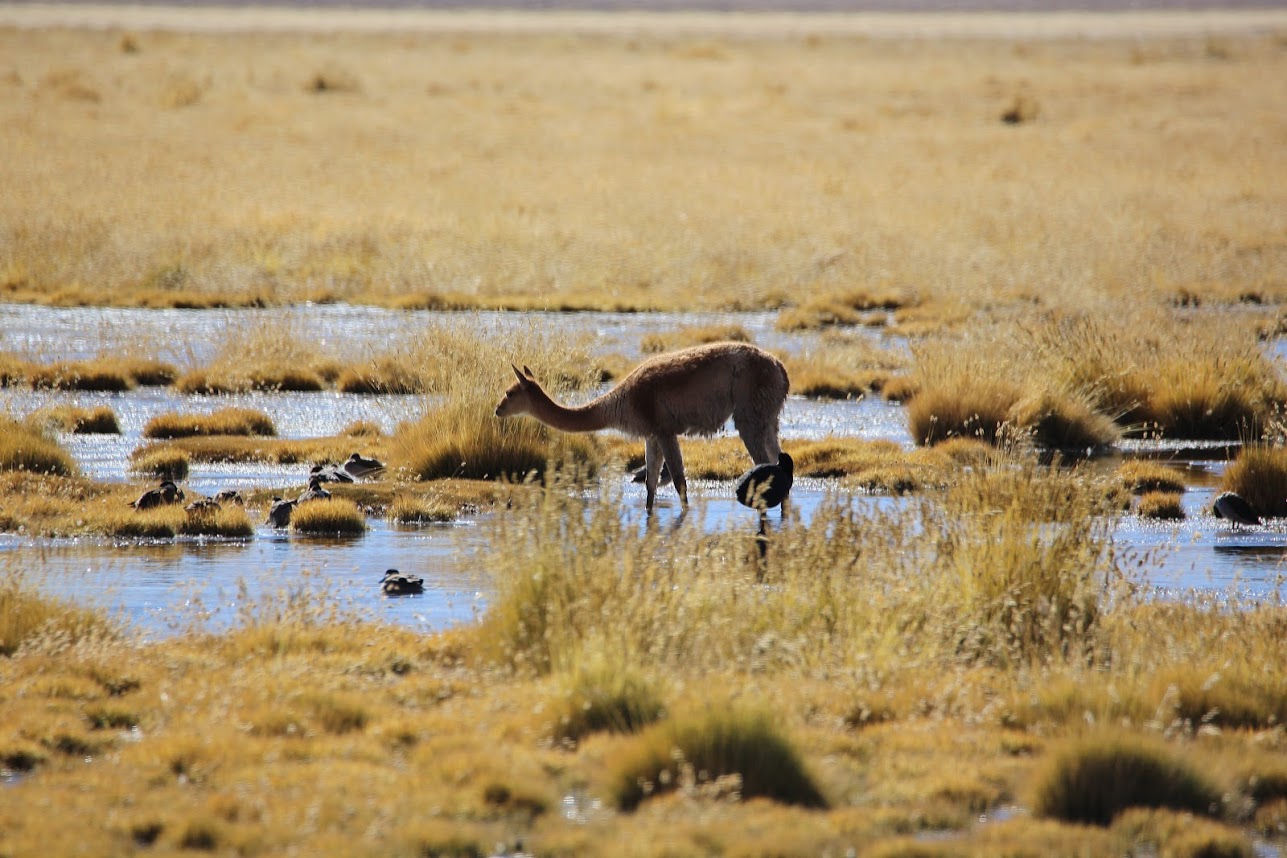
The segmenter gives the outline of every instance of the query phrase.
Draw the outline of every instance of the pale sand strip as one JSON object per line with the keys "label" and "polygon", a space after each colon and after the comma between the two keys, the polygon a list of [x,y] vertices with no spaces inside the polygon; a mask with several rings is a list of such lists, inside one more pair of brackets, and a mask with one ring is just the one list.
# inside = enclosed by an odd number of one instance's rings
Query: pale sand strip
{"label": "pale sand strip", "polygon": [[1177,37],[1264,32],[1287,32],[1287,8],[1193,11],[1056,12],[780,13],[651,12],[643,11],[531,11],[313,8],[305,7],[186,7],[123,5],[0,4],[0,25],[31,29],[55,27],[203,32],[282,32],[607,33],[702,35],[753,37],[841,34],[886,38],[994,38],[1017,39]]}

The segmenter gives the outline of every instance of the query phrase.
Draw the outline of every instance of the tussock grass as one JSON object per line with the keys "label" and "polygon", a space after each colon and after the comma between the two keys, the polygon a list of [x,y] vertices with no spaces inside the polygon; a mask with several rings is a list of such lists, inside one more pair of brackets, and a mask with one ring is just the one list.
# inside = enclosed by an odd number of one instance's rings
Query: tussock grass
{"label": "tussock grass", "polygon": [[135,473],[173,481],[185,479],[189,473],[191,460],[187,452],[164,445],[160,446],[153,445],[139,448],[131,453],[130,470]]}
{"label": "tussock grass", "polygon": [[1032,808],[1037,815],[1094,825],[1108,825],[1124,810],[1135,807],[1164,808],[1204,815],[1218,814],[1220,808],[1221,794],[1220,786],[1165,744],[1138,735],[1116,734],[1110,732],[1091,735],[1071,742],[1053,755],[1038,777],[1034,790]]}
{"label": "tussock grass", "polygon": [[1138,514],[1144,518],[1163,520],[1183,520],[1185,516],[1181,502],[1181,494],[1172,492],[1160,491],[1148,491],[1140,496],[1137,507]]}
{"label": "tussock grass", "polygon": [[131,455],[132,460],[140,461],[153,455],[167,455],[186,456],[190,461],[207,462],[262,462],[282,465],[344,461],[353,450],[354,445],[351,439],[343,436],[308,439],[289,439],[219,435],[179,438],[151,443],[135,450]]}
{"label": "tussock grass", "polygon": [[439,327],[434,336],[438,355],[433,358],[443,400],[427,408],[423,418],[400,426],[391,442],[393,459],[417,479],[428,480],[456,477],[471,479],[522,479],[545,472],[548,464],[591,467],[597,462],[598,441],[592,436],[556,432],[527,416],[501,420],[494,415],[496,405],[513,380],[511,364],[530,365],[554,397],[566,399],[598,380],[583,343],[556,343],[538,331],[516,338],[509,333],[503,346],[476,329],[459,325]]}
{"label": "tussock grass", "polygon": [[457,516],[459,511],[455,504],[449,501],[435,497],[416,497],[408,495],[399,495],[388,507],[387,516],[389,521],[399,524],[421,524],[453,521]]}
{"label": "tussock grass", "polygon": [[1242,832],[1203,818],[1167,810],[1134,809],[1123,812],[1113,826],[1114,832],[1124,836],[1132,845],[1158,850],[1162,854],[1179,858],[1254,858],[1256,852],[1252,844]]}
{"label": "tussock grass", "polygon": [[92,362],[73,362],[47,365],[33,366],[27,379],[33,388],[72,391],[96,391],[119,392],[129,390],[133,385],[132,380],[126,372],[119,368],[100,365]]}
{"label": "tussock grass", "polygon": [[779,312],[776,326],[779,331],[800,331],[832,326],[869,324],[874,321],[878,324],[883,324],[885,320],[884,314],[874,315],[871,310],[893,311],[913,303],[917,300],[905,291],[897,288],[882,287],[873,290],[851,289],[833,292],[811,298],[798,306],[786,308]]}
{"label": "tussock grass", "polygon": [[553,704],[556,715],[552,736],[558,741],[576,743],[593,733],[604,732],[624,734],[637,732],[661,718],[665,710],[663,697],[654,681],[628,665],[611,664],[601,659],[578,667],[568,674],[565,687]]}
{"label": "tussock grass", "polygon": [[1115,478],[1125,489],[1135,494],[1143,494],[1151,492],[1181,493],[1187,488],[1185,473],[1175,468],[1149,460],[1132,460],[1123,463],[1116,471]]}
{"label": "tussock grass", "polygon": [[811,398],[852,398],[883,389],[894,373],[905,366],[905,359],[874,344],[871,339],[861,336],[849,336],[827,331],[821,338],[818,346],[799,353],[780,355],[791,376],[791,392]]}
{"label": "tussock grass", "polygon": [[366,394],[417,394],[427,392],[427,380],[402,362],[391,357],[375,359],[369,366],[357,368],[350,367],[341,372],[336,381],[336,388],[342,392]]}
{"label": "tussock grass", "polygon": [[5,416],[0,416],[0,471],[23,471],[32,473],[68,476],[75,474],[77,470],[72,457],[59,445],[28,425]]}
{"label": "tussock grass", "polygon": [[254,532],[254,526],[244,508],[238,505],[230,504],[216,510],[199,510],[186,511],[176,530],[176,534],[188,536],[211,536],[244,538],[252,536]]}
{"label": "tussock grass", "polygon": [[345,498],[334,497],[326,499],[311,501],[299,504],[295,509],[291,517],[290,526],[294,532],[315,535],[338,534],[349,535],[362,534],[367,530],[366,517],[360,508],[351,500]]}
{"label": "tussock grass", "polygon": [[[120,630],[99,612],[70,604],[65,601],[40,594],[32,583],[22,573],[9,568],[0,577],[0,656],[9,657],[26,643],[43,638],[59,638],[69,643],[92,638],[109,639],[120,634]],[[5,761],[5,767],[28,768],[32,766],[14,765],[13,759]]]}
{"label": "tussock grass", "polygon": [[634,810],[647,796],[675,789],[692,792],[707,788],[738,794],[744,798],[763,797],[782,803],[814,808],[826,806],[827,800],[784,731],[768,712],[733,706],[711,706],[697,712],[679,714],[649,729],[631,741],[610,764],[614,800],[624,810]]}
{"label": "tussock grass", "polygon": [[58,431],[77,434],[120,434],[120,427],[115,412],[107,405],[90,408],[73,405],[58,405],[41,409],[30,415],[29,422],[39,426],[45,426]]}
{"label": "tussock grass", "polygon": [[1236,492],[1251,504],[1262,516],[1277,517],[1287,516],[1287,449],[1274,446],[1252,444],[1243,447],[1236,458],[1226,469],[1221,481],[1221,490]]}
{"label": "tussock grass", "polygon": [[277,432],[270,417],[262,412],[245,408],[223,408],[208,414],[189,415],[177,414],[163,414],[150,419],[144,427],[143,434],[144,438],[169,439],[221,435],[252,436],[273,436]]}

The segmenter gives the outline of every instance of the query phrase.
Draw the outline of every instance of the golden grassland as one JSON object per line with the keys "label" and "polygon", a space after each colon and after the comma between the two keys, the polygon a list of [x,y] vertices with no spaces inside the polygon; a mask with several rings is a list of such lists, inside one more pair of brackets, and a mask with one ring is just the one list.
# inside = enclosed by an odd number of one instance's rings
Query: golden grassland
{"label": "golden grassland", "polygon": [[[1281,33],[1164,39],[890,40],[843,35],[724,37],[717,33],[218,34],[0,28],[0,181],[7,193],[0,224],[0,296],[19,301],[193,307],[340,300],[429,307],[672,308],[799,308],[809,314],[892,306],[914,327],[918,308],[1183,302],[1279,301],[1284,294],[1284,119],[1277,84],[1287,73]],[[1031,106],[1016,125],[1001,120],[1019,100]]]}
{"label": "golden grassland", "polygon": [[[0,660],[0,767],[20,775],[0,809],[0,848],[13,855],[71,851],[88,836],[114,853],[204,850],[268,856],[293,848],[318,854],[483,855],[516,848],[539,855],[1098,855],[1151,849],[1173,855],[1251,855],[1250,833],[1281,838],[1287,785],[1282,606],[1143,600],[1129,585],[1098,510],[1104,501],[1074,476],[1013,459],[962,478],[944,494],[883,515],[836,497],[810,525],[788,522],[760,557],[750,534],[646,525],[619,515],[620,497],[556,475],[549,488],[516,497],[480,567],[495,580],[496,594],[479,622],[428,637],[371,620],[309,585],[242,604],[236,629],[215,635],[195,629],[145,643],[38,594],[38,582],[10,571],[0,590],[0,624],[9,654]],[[1013,802],[1026,809],[1007,821],[978,825],[979,815]]]}

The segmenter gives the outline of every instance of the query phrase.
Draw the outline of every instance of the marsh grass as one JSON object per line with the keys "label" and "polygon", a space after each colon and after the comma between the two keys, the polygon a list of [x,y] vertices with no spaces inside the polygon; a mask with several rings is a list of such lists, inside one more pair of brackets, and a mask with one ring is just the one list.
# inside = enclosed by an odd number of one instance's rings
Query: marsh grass
{"label": "marsh grass", "polygon": [[138,448],[131,453],[130,470],[136,474],[150,476],[163,480],[179,481],[187,477],[190,470],[191,458],[186,452],[166,446],[152,446]]}
{"label": "marsh grass", "polygon": [[800,331],[835,326],[851,326],[875,323],[884,325],[887,313],[876,314],[871,311],[892,311],[916,303],[916,299],[904,290],[890,287],[871,290],[855,289],[832,292],[810,298],[797,306],[780,310],[775,327],[781,331]]}
{"label": "marsh grass", "polygon": [[1115,478],[1125,489],[1135,494],[1143,494],[1153,492],[1182,493],[1187,487],[1185,474],[1176,468],[1148,460],[1131,460],[1123,463],[1116,471]]}
{"label": "marsh grass", "polygon": [[354,444],[347,436],[339,436],[305,439],[285,439],[259,436],[251,437],[232,435],[210,435],[178,438],[145,444],[131,453],[132,462],[142,462],[156,455],[162,461],[170,457],[186,457],[189,461],[206,462],[258,462],[285,465],[344,461],[353,450]]}
{"label": "marsh grass", "polygon": [[1034,814],[1068,821],[1106,826],[1121,812],[1134,807],[1165,808],[1202,815],[1214,815],[1220,813],[1221,787],[1170,747],[1157,740],[1137,735],[1105,732],[1072,741],[1055,753],[1037,776],[1032,802]]}
{"label": "marsh grass", "polygon": [[404,494],[396,497],[388,507],[387,516],[390,521],[396,524],[409,525],[448,522],[453,520],[459,515],[459,510],[455,504],[445,499],[434,497],[420,497]]}
{"label": "marsh grass", "polygon": [[662,717],[665,711],[664,698],[655,681],[628,665],[613,664],[601,659],[575,668],[567,674],[564,687],[552,706],[556,716],[552,732],[556,741],[576,743],[593,733],[604,732],[623,734],[638,732]]}
{"label": "marsh grass", "polygon": [[312,535],[358,535],[367,531],[366,516],[353,500],[336,497],[326,499],[310,501],[298,505],[291,516],[290,527],[296,533]]}
{"label": "marsh grass", "polygon": [[115,413],[110,406],[103,405],[90,408],[73,405],[57,405],[37,410],[28,418],[29,422],[63,432],[77,434],[120,434],[120,427]]}
{"label": "marsh grass", "polygon": [[21,572],[9,567],[0,578],[0,657],[10,657],[27,642],[49,637],[60,637],[69,643],[88,638],[110,639],[120,634],[120,630],[99,613],[39,593],[33,583]]}
{"label": "marsh grass", "polygon": [[0,416],[0,471],[23,471],[38,474],[70,476],[77,472],[74,460],[59,444],[30,426],[6,416]]}
{"label": "marsh grass", "polygon": [[812,808],[826,807],[827,801],[786,732],[769,712],[740,706],[711,706],[702,710],[678,714],[636,736],[610,764],[613,799],[622,810],[634,810],[646,797],[671,790],[694,792],[707,788],[733,793],[745,799],[760,797],[783,803]]}
{"label": "marsh grass", "polygon": [[1277,517],[1287,516],[1287,448],[1258,444],[1251,444],[1243,447],[1234,461],[1227,466],[1221,481],[1221,490],[1236,492],[1251,504],[1262,516]]}
{"label": "marsh grass", "polygon": [[855,398],[870,392],[880,391],[891,378],[893,373],[905,367],[907,360],[893,352],[879,347],[869,338],[828,331],[821,336],[817,346],[797,353],[781,356],[791,378],[791,392],[811,398]]}
{"label": "marsh grass", "polygon": [[187,415],[181,414],[164,414],[151,418],[143,428],[143,437],[154,439],[174,439],[198,436],[273,436],[277,434],[273,421],[266,413],[246,408],[222,408],[208,414]]}
{"label": "marsh grass", "polygon": [[1185,519],[1185,514],[1181,504],[1182,494],[1166,491],[1147,491],[1140,496],[1137,506],[1137,514],[1144,518],[1173,521]]}
{"label": "marsh grass", "polygon": [[133,382],[127,372],[118,367],[101,365],[93,362],[72,362],[33,366],[27,378],[33,388],[69,391],[91,391],[122,392],[133,388]]}
{"label": "marsh grass", "polygon": [[211,536],[245,538],[252,536],[254,532],[254,526],[244,508],[238,505],[230,504],[216,510],[185,510],[184,516],[175,529],[177,534],[187,536]]}

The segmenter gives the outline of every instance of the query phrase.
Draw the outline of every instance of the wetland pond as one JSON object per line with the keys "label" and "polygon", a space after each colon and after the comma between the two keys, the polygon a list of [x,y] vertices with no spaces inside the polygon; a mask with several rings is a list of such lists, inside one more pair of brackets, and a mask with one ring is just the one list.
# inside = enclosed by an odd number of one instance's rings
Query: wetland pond
{"label": "wetland pond", "polygon": [[[96,538],[44,539],[0,533],[0,565],[35,578],[47,591],[115,612],[150,635],[167,635],[195,624],[214,629],[232,624],[266,597],[306,587],[330,594],[348,611],[428,631],[471,620],[485,608],[491,586],[480,561],[490,539],[488,513],[449,524],[403,527],[372,519],[366,535],[346,540],[302,538],[259,525],[251,540],[184,539],[157,541]],[[183,366],[201,366],[216,354],[224,338],[266,322],[305,330],[347,352],[377,351],[400,339],[420,336],[435,321],[475,326],[491,336],[536,325],[554,336],[589,337],[594,350],[638,359],[642,337],[693,325],[738,324],[765,348],[795,351],[817,345],[817,333],[784,333],[774,330],[775,314],[441,313],[330,305],[261,310],[165,310],[63,309],[0,305],[0,348],[39,360],[79,360],[115,353],[137,353],[139,343],[161,344],[147,355]],[[1226,445],[1128,443],[1116,452],[1082,467],[1112,469],[1126,457],[1147,456],[1184,468],[1190,479],[1182,501],[1186,519],[1163,523],[1123,515],[1113,528],[1118,550],[1148,559],[1141,566],[1160,599],[1201,591],[1217,598],[1278,599],[1287,593],[1283,571],[1287,545],[1287,520],[1253,528],[1233,528],[1208,512],[1230,450]],[[118,416],[121,435],[67,435],[60,438],[86,474],[99,481],[126,481],[129,453],[143,442],[142,428],[151,417],[168,412],[201,413],[236,404],[268,412],[283,438],[331,436],[358,419],[376,422],[386,432],[422,411],[425,398],[333,393],[260,393],[230,396],[188,396],[169,388],[141,388],[121,393],[39,391],[11,387],[3,392],[5,411],[18,418],[50,404],[109,405]],[[902,407],[870,397],[855,401],[816,401],[792,396],[782,414],[783,439],[823,438],[829,435],[891,440],[908,449],[912,444]],[[199,493],[302,484],[308,466],[194,464],[184,487]],[[686,517],[683,526],[756,529],[756,514],[736,504],[730,483],[695,481],[690,488],[698,515]],[[801,479],[792,490],[792,504],[805,521],[837,487],[832,481]],[[389,567],[423,576],[424,595],[384,599],[378,578]],[[642,519],[643,490],[621,475],[623,515]],[[679,508],[672,491],[661,492],[656,523],[674,527]],[[896,508],[904,499],[862,494],[855,502],[876,509]],[[903,350],[907,344],[881,337],[878,328],[869,333],[884,349]]]}

